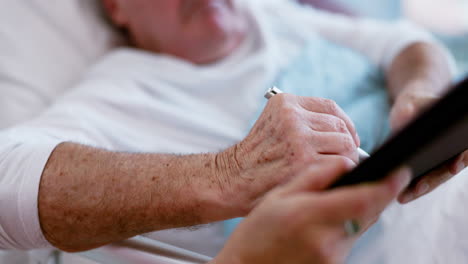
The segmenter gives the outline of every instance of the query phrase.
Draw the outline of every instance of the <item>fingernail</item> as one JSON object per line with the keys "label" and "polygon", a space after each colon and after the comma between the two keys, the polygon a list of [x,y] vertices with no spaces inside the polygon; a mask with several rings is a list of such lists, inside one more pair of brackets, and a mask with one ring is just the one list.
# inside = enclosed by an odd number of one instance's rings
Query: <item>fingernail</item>
{"label": "fingernail", "polygon": [[401,202],[402,203],[404,204],[409,202],[413,200],[414,196],[412,192],[409,192],[404,194],[402,199]]}
{"label": "fingernail", "polygon": [[418,186],[416,192],[417,197],[419,197],[425,194],[429,191],[429,185],[427,183],[423,182],[421,182]]}
{"label": "fingernail", "polygon": [[459,173],[463,170],[464,170],[466,166],[463,159],[463,156],[459,156],[451,165],[449,168],[449,172],[453,175],[455,175]]}

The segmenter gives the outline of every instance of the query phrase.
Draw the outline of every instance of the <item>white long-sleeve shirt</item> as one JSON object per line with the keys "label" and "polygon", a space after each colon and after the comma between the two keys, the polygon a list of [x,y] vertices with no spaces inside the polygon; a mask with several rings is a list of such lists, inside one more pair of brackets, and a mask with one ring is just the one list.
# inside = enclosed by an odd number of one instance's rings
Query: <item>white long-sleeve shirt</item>
{"label": "white long-sleeve shirt", "polygon": [[[0,132],[0,248],[30,249],[50,246],[42,234],[38,218],[37,199],[41,175],[48,158],[59,142],[70,141],[92,145],[118,151],[193,153],[220,150],[242,139],[246,134],[251,120],[258,108],[259,100],[264,90],[307,42],[307,35],[317,33],[330,40],[359,51],[380,67],[387,68],[399,52],[412,43],[423,41],[434,41],[427,33],[407,23],[387,23],[339,16],[300,6],[286,0],[271,0],[267,1],[245,1],[246,9],[253,30],[244,44],[234,54],[215,64],[207,66],[197,66],[172,57],[128,49],[121,49],[108,56],[90,72],[82,83],[75,87],[37,118]],[[197,245],[179,245],[211,256],[223,243],[221,238],[212,243],[208,248]],[[208,237],[220,231],[215,227],[194,234],[199,237],[205,232]],[[171,241],[162,234],[161,239]]]}

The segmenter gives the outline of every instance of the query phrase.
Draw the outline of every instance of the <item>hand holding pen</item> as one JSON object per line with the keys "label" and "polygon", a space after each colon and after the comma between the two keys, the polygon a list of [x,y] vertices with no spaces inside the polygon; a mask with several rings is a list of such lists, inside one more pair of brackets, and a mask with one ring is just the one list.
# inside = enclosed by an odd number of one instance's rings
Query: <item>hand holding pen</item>
{"label": "hand holding pen", "polygon": [[[351,170],[359,163],[360,156],[358,150],[360,142],[355,128],[352,122],[342,109],[333,101],[321,98],[296,96],[291,94],[284,94],[270,99],[264,110],[245,139],[218,155],[216,159],[217,169],[221,171],[217,174],[226,177],[220,180],[221,183],[228,183],[229,188],[225,188],[226,184],[223,184],[225,199],[239,204],[232,205],[234,210],[230,216],[235,217],[244,216],[259,202],[266,193],[276,186],[287,182],[311,166],[317,166],[330,163],[338,164]],[[316,187],[325,189],[330,186]]]}
{"label": "hand holding pen", "polygon": [[[270,99],[274,96],[278,94],[282,94],[284,92],[275,86],[271,88],[267,90],[267,91],[265,94],[265,98],[269,100]],[[359,160],[360,162],[366,159],[371,156],[367,153],[367,152],[360,148],[357,148],[357,149],[359,156]]]}

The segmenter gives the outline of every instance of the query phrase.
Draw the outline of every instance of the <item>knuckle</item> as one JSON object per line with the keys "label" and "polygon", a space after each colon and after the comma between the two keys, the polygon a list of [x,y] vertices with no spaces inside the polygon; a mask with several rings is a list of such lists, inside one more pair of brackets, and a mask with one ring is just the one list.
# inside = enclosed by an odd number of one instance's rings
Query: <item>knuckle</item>
{"label": "knuckle", "polygon": [[290,103],[283,105],[278,109],[280,110],[276,110],[276,112],[280,112],[282,117],[283,116],[289,118],[298,116],[299,114],[300,116],[300,107],[294,104]]}
{"label": "knuckle", "polygon": [[342,137],[341,143],[345,151],[350,152],[355,151],[357,148],[355,144],[353,139],[348,135],[349,136],[346,136]]}
{"label": "knuckle", "polygon": [[329,99],[323,99],[323,103],[328,112],[333,113],[337,113],[339,109],[339,108],[338,104],[334,101]]}
{"label": "knuckle", "polygon": [[342,133],[349,133],[348,131],[346,122],[344,120],[337,118],[336,119],[335,126],[335,130]]}

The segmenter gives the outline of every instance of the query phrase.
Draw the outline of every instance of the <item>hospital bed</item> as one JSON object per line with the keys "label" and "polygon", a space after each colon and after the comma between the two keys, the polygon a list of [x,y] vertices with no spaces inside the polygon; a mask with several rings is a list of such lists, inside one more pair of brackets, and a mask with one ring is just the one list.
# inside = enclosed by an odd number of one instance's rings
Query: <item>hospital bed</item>
{"label": "hospital bed", "polygon": [[133,264],[137,263],[146,264],[196,264],[207,263],[211,258],[200,254],[176,247],[154,240],[139,236],[131,239],[93,250],[74,254],[68,254],[55,250],[37,250],[29,252],[26,256],[17,255],[18,257],[7,259],[11,262],[2,262],[0,257],[0,263],[11,264],[12,259],[15,263],[22,264],[30,263],[39,264],[97,264],[101,263],[124,264]]}
{"label": "hospital bed", "polygon": [[[129,264],[140,263],[148,263],[181,264],[196,264],[207,263],[212,258],[199,254],[150,239],[142,237],[137,237],[128,240],[98,249],[78,254],[79,256],[93,261],[97,263]],[[66,263],[66,261],[61,262]]]}

